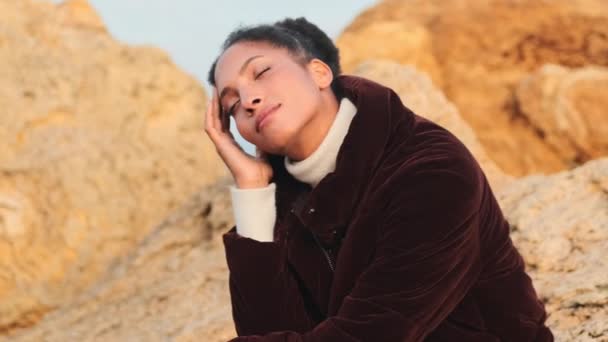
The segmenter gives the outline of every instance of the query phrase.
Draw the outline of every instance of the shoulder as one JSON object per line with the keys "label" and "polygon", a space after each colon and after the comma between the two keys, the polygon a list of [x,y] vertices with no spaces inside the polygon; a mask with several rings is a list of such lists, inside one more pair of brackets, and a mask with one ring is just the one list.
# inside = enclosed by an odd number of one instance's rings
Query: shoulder
{"label": "shoulder", "polygon": [[452,194],[462,196],[474,196],[484,188],[484,176],[480,165],[465,145],[449,131],[428,120],[422,119],[417,123],[417,127],[411,137],[387,157],[378,170],[384,170],[382,190],[387,191],[398,189],[409,189],[413,191],[418,189],[429,195],[438,194]]}
{"label": "shoulder", "polygon": [[479,212],[485,185],[483,172],[474,157],[463,144],[446,134],[445,131],[433,133],[435,137],[427,137],[428,141],[419,143],[416,139],[409,140],[408,144],[420,144],[416,146],[409,146],[409,153],[405,153],[399,158],[393,157],[380,165],[379,170],[381,174],[378,178],[377,187],[374,191],[376,203],[380,203],[379,212],[385,229],[393,230],[405,226],[415,225],[427,229],[426,233],[445,233],[449,230],[458,228]]}

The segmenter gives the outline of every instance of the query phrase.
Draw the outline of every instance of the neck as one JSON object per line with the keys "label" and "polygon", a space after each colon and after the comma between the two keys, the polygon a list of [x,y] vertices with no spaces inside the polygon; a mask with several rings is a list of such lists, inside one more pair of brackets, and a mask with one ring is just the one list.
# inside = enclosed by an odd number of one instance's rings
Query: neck
{"label": "neck", "polygon": [[320,107],[319,111],[305,124],[300,133],[298,138],[287,152],[286,155],[291,161],[301,161],[311,155],[319,146],[327,134],[335,119],[338,110],[339,104],[333,92],[330,88],[329,91],[322,93]]}
{"label": "neck", "polygon": [[286,170],[295,178],[300,181],[315,187],[326,175],[335,170],[338,154],[345,138],[349,130],[350,124],[356,113],[357,109],[354,105],[347,97],[341,99],[335,119],[325,137],[317,149],[305,159],[298,161],[289,160],[288,156],[284,158],[283,162]]}

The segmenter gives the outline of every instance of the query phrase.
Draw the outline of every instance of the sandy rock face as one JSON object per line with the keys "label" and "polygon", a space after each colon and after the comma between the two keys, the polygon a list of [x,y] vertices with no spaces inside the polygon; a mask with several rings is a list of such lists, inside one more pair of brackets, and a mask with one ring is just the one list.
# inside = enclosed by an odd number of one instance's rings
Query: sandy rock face
{"label": "sandy rock face", "polygon": [[205,94],[196,81],[179,70],[162,51],[146,47],[136,48],[124,46],[109,37],[101,22],[85,1],[72,1],[59,5],[36,1],[0,1],[0,173],[0,332],[31,325],[47,312],[96,281],[113,260],[130,249],[159,222],[202,186],[227,173],[202,128]]}
{"label": "sandy rock face", "polygon": [[201,190],[159,224],[124,257],[111,268],[93,287],[60,309],[46,315],[42,321],[32,328],[16,331],[10,336],[0,337],[0,341],[172,341],[226,341],[236,335],[232,322],[231,309],[228,285],[228,272],[220,235],[230,228],[233,223],[230,199],[227,187],[229,181],[225,179]]}
{"label": "sandy rock face", "polygon": [[526,119],[518,114],[515,98],[515,89],[522,79],[548,62],[575,68],[590,65],[608,65],[608,3],[602,0],[554,1],[532,0],[523,1],[505,0],[456,0],[452,1],[432,0],[409,0],[405,1],[387,0],[362,13],[344,32],[338,40],[346,72],[350,72],[362,61],[375,58],[391,59],[403,64],[410,64],[427,73],[459,109],[463,117],[472,127],[490,156],[506,172],[513,175],[522,175],[540,171],[551,172],[562,170],[574,163],[578,164],[590,159],[565,160]]}
{"label": "sandy rock face", "polygon": [[604,124],[608,119],[608,68],[593,66],[582,68],[570,69],[556,65],[546,65],[537,72],[523,79],[517,88],[516,95],[520,113],[528,119],[531,125],[537,129],[547,143],[566,161],[579,162],[583,160],[594,159],[604,155],[608,155],[608,124]]}
{"label": "sandy rock face", "polygon": [[87,29],[107,32],[105,25],[100,17],[87,0],[65,0],[57,8],[57,15],[63,20],[63,24],[81,29]]}
{"label": "sandy rock face", "polygon": [[499,201],[512,227],[512,238],[523,255],[537,290],[546,303],[550,316],[548,322],[556,336],[556,341],[605,341],[608,334],[608,233],[608,158],[591,161],[578,168],[549,176],[536,175],[523,178],[511,183],[498,194]]}

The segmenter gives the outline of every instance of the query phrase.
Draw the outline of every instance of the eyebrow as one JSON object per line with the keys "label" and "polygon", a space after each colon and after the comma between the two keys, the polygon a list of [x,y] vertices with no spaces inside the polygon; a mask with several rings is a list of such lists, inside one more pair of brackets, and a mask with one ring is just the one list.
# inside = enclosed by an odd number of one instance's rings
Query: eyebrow
{"label": "eyebrow", "polygon": [[[256,55],[249,58],[244,62],[239,71],[239,75],[241,75],[247,67],[253,60],[257,58],[264,57],[263,55]],[[220,94],[219,99],[220,105],[221,103],[222,99],[226,94],[227,92],[231,91],[235,92],[234,88],[228,86],[228,87],[223,88]]]}

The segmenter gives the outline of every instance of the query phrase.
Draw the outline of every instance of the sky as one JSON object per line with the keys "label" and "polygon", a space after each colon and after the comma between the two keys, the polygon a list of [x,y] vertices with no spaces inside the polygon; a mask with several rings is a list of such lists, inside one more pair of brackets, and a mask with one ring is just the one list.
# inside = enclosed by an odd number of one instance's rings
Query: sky
{"label": "sky", "polygon": [[[310,0],[298,2],[282,0],[225,0],[221,1],[193,0],[89,0],[101,16],[113,37],[123,42],[138,45],[154,45],[168,52],[178,66],[199,80],[209,93],[210,87],[206,80],[207,71],[219,52],[221,43],[232,30],[240,25],[247,25],[263,23],[271,23],[282,18],[303,16],[320,27],[333,39],[337,38],[345,27],[363,10],[373,5],[377,1],[367,0]],[[254,154],[254,147],[242,139],[236,130],[236,126],[233,121],[230,126],[237,141],[250,154]],[[61,0],[52,0],[58,4]]]}

